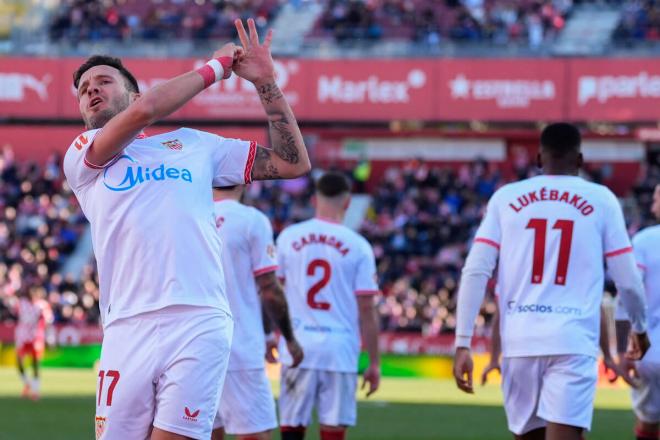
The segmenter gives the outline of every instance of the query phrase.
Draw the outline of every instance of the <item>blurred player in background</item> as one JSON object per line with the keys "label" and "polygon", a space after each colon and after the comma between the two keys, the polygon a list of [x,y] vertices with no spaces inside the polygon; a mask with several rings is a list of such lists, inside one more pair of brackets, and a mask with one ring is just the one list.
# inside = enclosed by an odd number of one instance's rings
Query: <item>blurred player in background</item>
{"label": "blurred player in background", "polygon": [[504,186],[493,195],[466,261],[459,290],[457,309],[456,350],[454,372],[457,385],[464,392],[473,393],[470,346],[474,323],[484,296],[487,284],[499,259],[498,279],[503,361],[503,391],[509,428],[519,439],[579,440],[584,429],[590,429],[597,378],[597,361],[600,312],[604,283],[604,259],[631,318],[632,325],[630,357],[641,358],[648,348],[644,291],[626,230],[622,211],[617,199],[606,187],[588,182],[577,175],[583,160],[580,151],[581,137],[577,128],[567,123],[550,124],[542,131],[539,164],[545,174]]}
{"label": "blurred player in background", "polygon": [[223,431],[236,436],[242,440],[267,440],[271,438],[271,430],[277,427],[275,403],[265,369],[266,342],[262,312],[262,304],[270,319],[276,324],[285,340],[295,367],[303,360],[303,351],[294,336],[283,290],[276,277],[277,261],[271,224],[266,216],[257,209],[243,205],[240,201],[244,190],[243,185],[214,188],[216,223],[223,245],[222,262],[226,285],[226,290],[235,325],[228,370],[218,412],[214,424],[213,440],[223,439]]}
{"label": "blurred player in background", "polygon": [[[27,296],[20,296],[17,306],[18,321],[15,330],[15,340],[17,356],[17,367],[24,385],[22,396],[37,400],[40,395],[39,364],[44,352],[46,340],[46,329],[53,321],[53,314],[50,306],[46,299],[46,291],[41,287],[31,287]],[[24,359],[31,356],[33,372],[33,379],[29,379],[25,372]]]}
{"label": "blurred player in background", "polygon": [[[641,361],[635,362],[626,358],[623,354],[626,350],[626,340],[630,327],[625,311],[621,304],[617,303],[617,331],[618,349],[621,354],[619,358],[624,372],[633,374],[630,379],[634,381],[632,392],[633,409],[636,416],[635,435],[638,440],[658,440],[660,436],[660,283],[660,224],[644,229],[635,235],[632,242],[638,266],[641,270],[646,290],[648,305],[649,320],[648,324],[651,347],[648,352]],[[660,185],[656,185],[651,210],[656,219],[660,220]]]}
{"label": "blurred player in background", "polygon": [[[239,19],[236,23],[243,47],[229,43],[222,47],[206,65],[158,85],[140,96],[135,79],[114,57],[91,57],[74,74],[80,110],[88,130],[79,136],[67,151],[63,164],[66,177],[91,225],[93,243],[99,271],[101,312],[104,334],[97,391],[96,436],[104,440],[210,438],[228,362],[233,324],[224,290],[220,239],[216,231],[212,187],[249,183],[253,180],[297,177],[309,171],[310,164],[297,122],[282,92],[275,82],[275,71],[270,52],[272,33],[260,44],[254,20],[248,20],[249,37]],[[147,138],[142,130],[177,110],[205,88],[233,73],[254,84],[269,121],[273,150],[245,141],[227,139],[204,132],[185,128]]]}
{"label": "blurred player in background", "polygon": [[368,397],[377,390],[380,382],[380,371],[378,347],[378,326],[373,297],[379,293],[374,255],[370,244],[360,235],[341,224],[350,201],[350,184],[343,174],[328,172],[317,181],[315,198],[316,218],[285,228],[277,239],[278,275],[284,279],[286,296],[291,310],[295,334],[305,351],[305,358],[296,369],[282,342],[280,346],[282,361],[280,405],[280,421],[283,440],[299,440],[304,438],[306,428],[311,422],[312,409],[316,407],[319,420],[322,440],[340,440],[345,438],[346,428],[356,423],[356,396],[358,359],[360,351],[360,332],[369,356],[369,365],[364,374],[363,388],[369,383]]}

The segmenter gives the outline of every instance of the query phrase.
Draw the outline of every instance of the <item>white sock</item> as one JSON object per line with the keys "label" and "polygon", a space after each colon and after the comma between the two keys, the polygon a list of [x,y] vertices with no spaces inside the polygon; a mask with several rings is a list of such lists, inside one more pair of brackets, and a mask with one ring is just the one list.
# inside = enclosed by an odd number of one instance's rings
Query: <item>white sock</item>
{"label": "white sock", "polygon": [[20,374],[21,379],[24,385],[29,386],[29,382],[26,375],[24,374]]}
{"label": "white sock", "polygon": [[34,378],[32,381],[31,388],[34,393],[39,393],[40,384],[40,380],[38,378]]}

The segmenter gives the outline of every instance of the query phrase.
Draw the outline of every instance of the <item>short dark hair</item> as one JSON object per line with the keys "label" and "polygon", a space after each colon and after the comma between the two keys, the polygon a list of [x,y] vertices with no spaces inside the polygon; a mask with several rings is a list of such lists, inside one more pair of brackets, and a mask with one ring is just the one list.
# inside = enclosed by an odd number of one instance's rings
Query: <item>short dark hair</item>
{"label": "short dark hair", "polygon": [[351,185],[347,177],[339,172],[331,171],[323,174],[316,182],[316,191],[323,196],[328,197],[335,197],[343,194],[350,193]]}
{"label": "short dark hair", "polygon": [[96,66],[103,65],[109,66],[117,69],[121,73],[124,78],[126,86],[129,92],[139,93],[139,87],[136,79],[131,72],[126,69],[119,58],[103,55],[93,55],[84,62],[73,74],[73,85],[77,91],[80,79],[85,72],[91,68]]}
{"label": "short dark hair", "polygon": [[542,131],[541,138],[541,149],[549,153],[554,157],[562,157],[569,153],[576,153],[580,151],[581,141],[581,136],[577,127],[571,124],[562,122],[563,123],[554,123],[549,125]]}

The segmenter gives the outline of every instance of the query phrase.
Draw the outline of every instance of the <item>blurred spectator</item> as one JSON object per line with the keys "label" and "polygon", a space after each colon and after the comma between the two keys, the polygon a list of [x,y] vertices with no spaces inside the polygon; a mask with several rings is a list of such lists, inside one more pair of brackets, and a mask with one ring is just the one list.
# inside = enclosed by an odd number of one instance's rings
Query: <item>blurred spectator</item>
{"label": "blurred spectator", "polygon": [[539,48],[545,42],[554,38],[563,27],[572,6],[572,0],[443,0],[329,0],[322,16],[313,35],[319,36],[330,35],[340,42],[348,40],[364,40],[386,38],[399,38],[410,39],[430,45],[437,45],[444,39],[462,42],[488,42],[503,45],[513,42],[526,43],[533,48]]}
{"label": "blurred spectator", "polygon": [[658,41],[660,38],[660,2],[653,0],[626,1],[622,8],[621,20],[614,34],[615,40],[626,43],[632,43],[645,40],[652,41]]}
{"label": "blurred spectator", "polygon": [[87,322],[96,323],[98,319],[98,289],[93,279],[85,278],[78,284],[69,278],[64,278],[58,273],[62,264],[77,245],[80,235],[86,228],[87,223],[75,199],[63,181],[61,170],[61,156],[51,155],[43,168],[31,163],[16,163],[12,149],[4,147],[0,155],[0,320],[13,319],[17,293],[25,292],[34,287],[45,288],[55,314],[56,322]]}
{"label": "blurred spectator", "polygon": [[66,40],[74,44],[80,41],[95,41],[104,39],[125,40],[139,39],[150,40],[181,38],[203,39],[212,38],[232,38],[236,37],[233,22],[236,18],[257,18],[257,26],[262,27],[272,19],[278,7],[278,0],[90,0],[62,0],[56,9],[50,26],[50,38],[55,41]]}

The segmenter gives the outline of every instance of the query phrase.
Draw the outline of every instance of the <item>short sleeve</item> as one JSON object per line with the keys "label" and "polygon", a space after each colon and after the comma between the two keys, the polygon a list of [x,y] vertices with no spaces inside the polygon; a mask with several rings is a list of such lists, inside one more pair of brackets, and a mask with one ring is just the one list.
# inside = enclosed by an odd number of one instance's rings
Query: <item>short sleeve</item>
{"label": "short sleeve", "polygon": [[360,259],[357,263],[357,271],[354,286],[354,293],[357,295],[370,295],[379,294],[380,292],[378,285],[378,281],[375,258],[373,251],[370,245],[365,242],[362,248]]}
{"label": "short sleeve", "polygon": [[633,249],[628,235],[622,210],[616,196],[607,190],[607,201],[604,212],[603,249],[606,257],[612,257],[633,251]]}
{"label": "short sleeve", "polygon": [[96,129],[87,131],[81,134],[72,142],[65,155],[63,163],[63,169],[69,186],[75,191],[77,191],[94,180],[104,168],[108,166],[114,159],[103,165],[98,165],[87,162],[86,155],[100,129]]}
{"label": "short sleeve", "polygon": [[204,132],[200,132],[205,140],[211,148],[211,158],[213,166],[213,186],[227,186],[251,183],[252,169],[255,161],[257,145],[256,142],[221,137],[214,134]]}
{"label": "short sleeve", "polygon": [[500,222],[497,202],[498,198],[496,193],[490,200],[487,206],[485,215],[477,231],[474,241],[475,243],[480,242],[494,247],[499,250],[501,242],[501,226]]}
{"label": "short sleeve", "polygon": [[274,271],[278,268],[276,250],[273,240],[273,233],[271,224],[267,217],[260,213],[255,216],[255,220],[252,226],[251,231],[250,254],[252,267],[254,276],[257,276]]}

